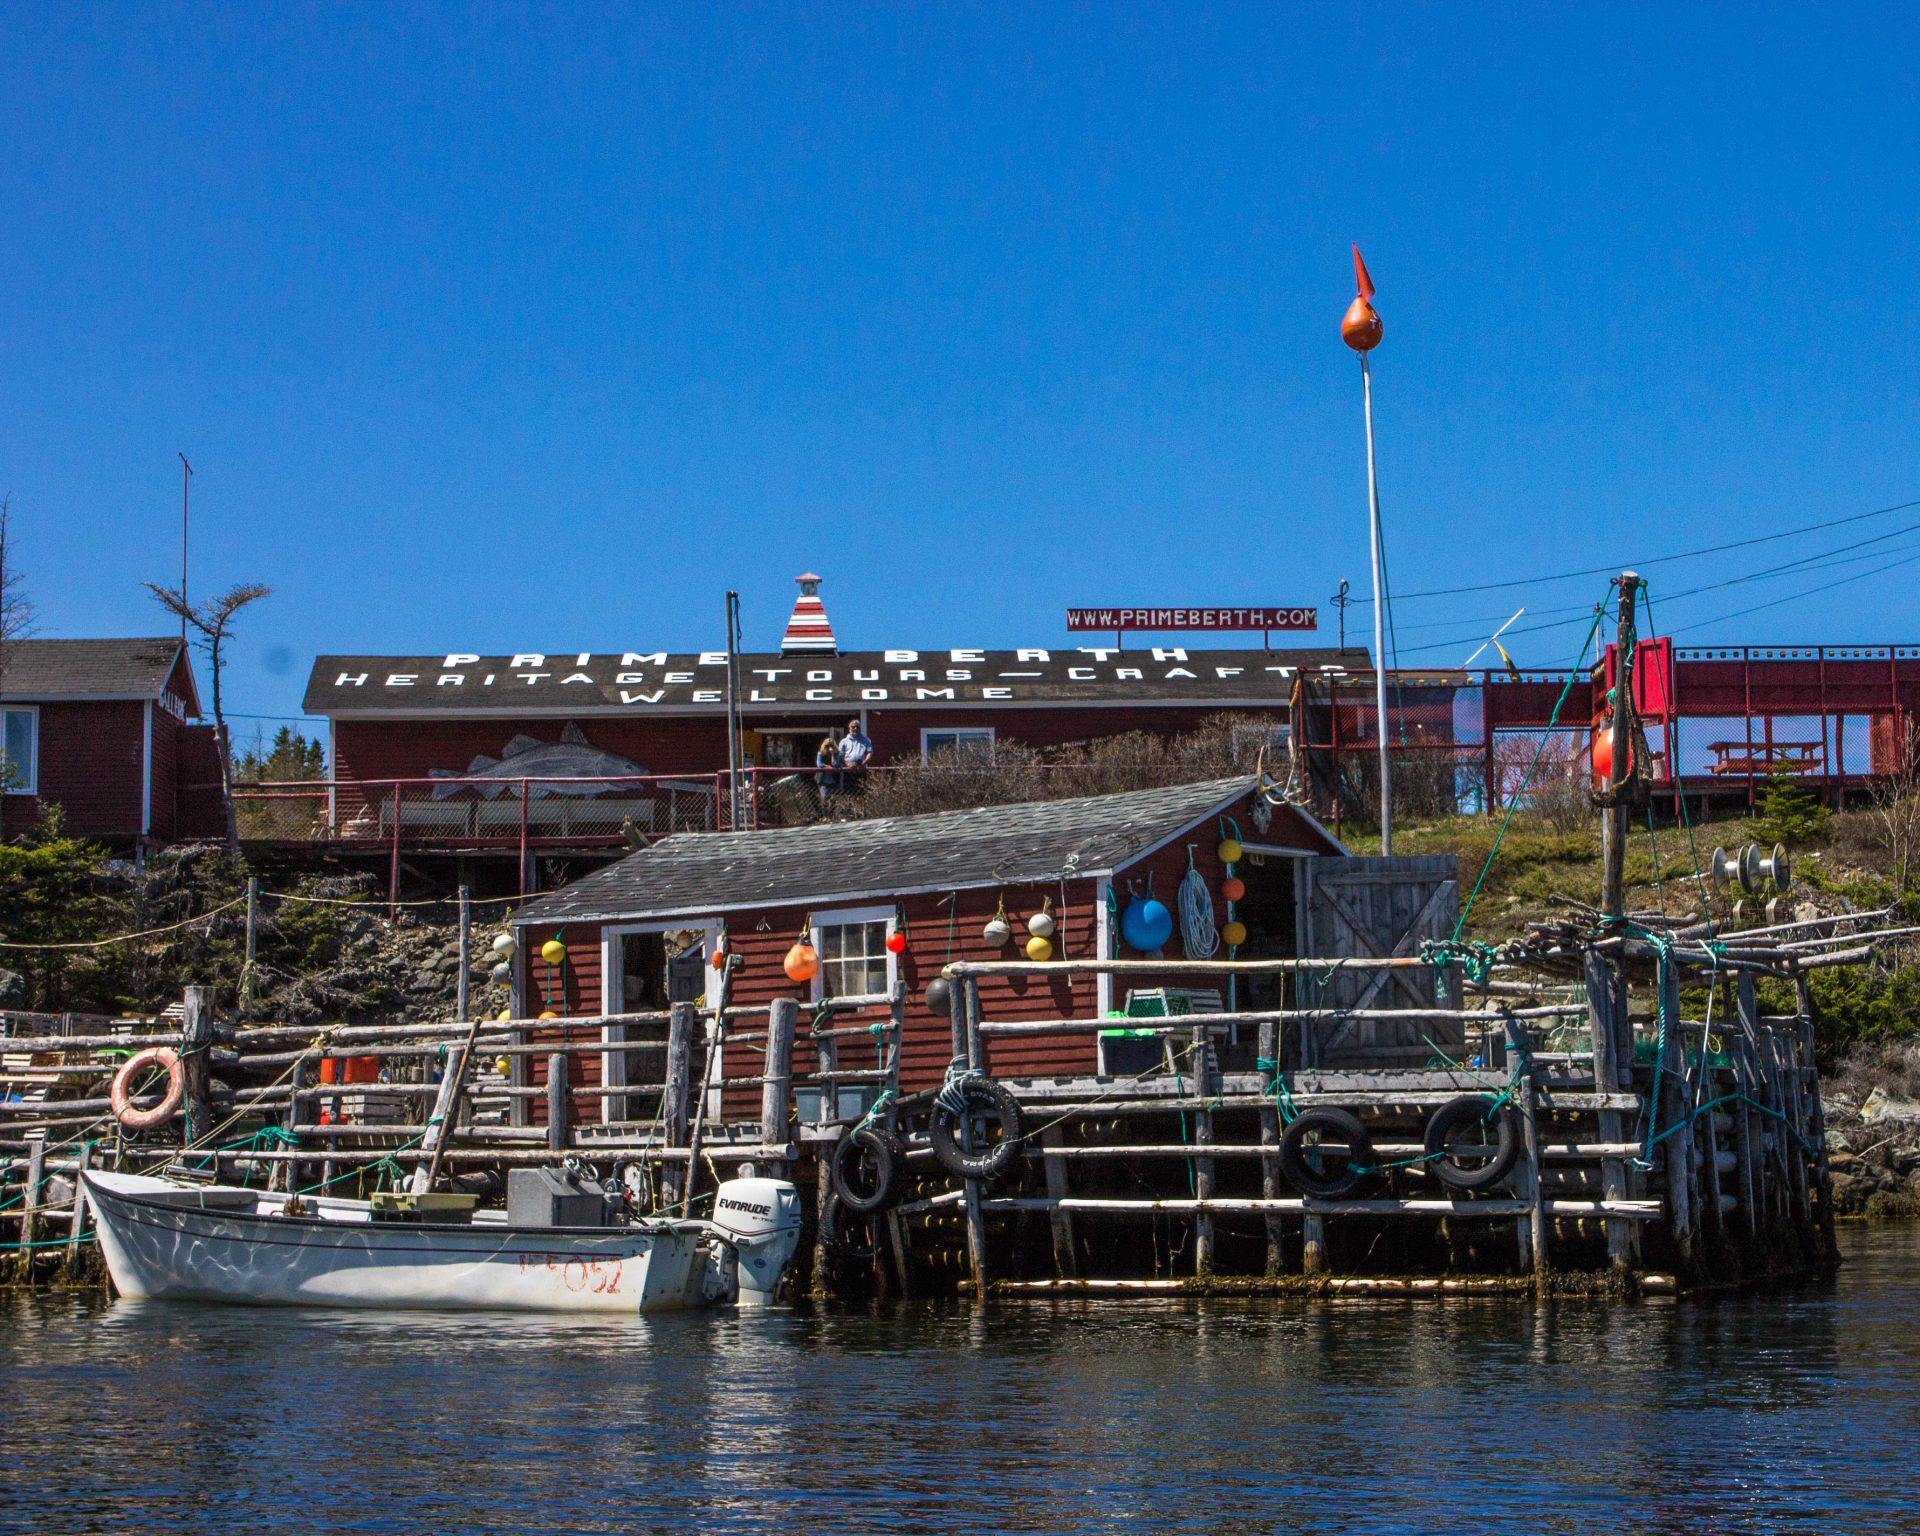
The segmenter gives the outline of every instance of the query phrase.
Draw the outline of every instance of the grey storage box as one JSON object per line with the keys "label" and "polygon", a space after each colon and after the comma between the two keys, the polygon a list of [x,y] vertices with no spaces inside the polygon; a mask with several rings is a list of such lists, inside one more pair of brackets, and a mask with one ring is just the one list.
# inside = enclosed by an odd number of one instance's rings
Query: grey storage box
{"label": "grey storage box", "polygon": [[624,1224],[624,1216],[617,1203],[608,1199],[598,1185],[564,1169],[516,1168],[508,1171],[507,1190],[508,1225],[515,1228],[606,1227]]}

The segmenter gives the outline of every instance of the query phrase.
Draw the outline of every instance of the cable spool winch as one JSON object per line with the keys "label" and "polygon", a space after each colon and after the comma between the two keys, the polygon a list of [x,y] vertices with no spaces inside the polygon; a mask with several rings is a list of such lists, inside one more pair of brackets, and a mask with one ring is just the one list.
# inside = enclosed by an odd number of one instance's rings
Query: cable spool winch
{"label": "cable spool winch", "polygon": [[1770,881],[1778,895],[1784,895],[1791,887],[1792,880],[1790,859],[1784,845],[1776,844],[1768,853],[1755,843],[1748,843],[1736,854],[1724,848],[1715,848],[1711,857],[1710,872],[1715,885],[1723,890],[1736,882],[1748,895],[1759,895]]}

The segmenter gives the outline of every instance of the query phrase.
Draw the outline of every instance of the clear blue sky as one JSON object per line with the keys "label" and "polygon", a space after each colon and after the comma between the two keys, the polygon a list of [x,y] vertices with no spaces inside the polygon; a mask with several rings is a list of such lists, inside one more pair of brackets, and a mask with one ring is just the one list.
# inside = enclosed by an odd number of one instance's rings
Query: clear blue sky
{"label": "clear blue sky", "polygon": [[[1087,602],[1317,603],[1367,575],[1358,367],[1336,337],[1357,239],[1372,266],[1387,332],[1376,366],[1382,484],[1396,588],[1412,593],[1646,558],[1917,500],[1920,12],[1911,7],[1256,8],[866,8],[30,5],[0,21],[6,152],[0,155],[0,470],[44,635],[165,632],[139,581],[178,575],[178,449],[194,460],[194,589],[265,580],[277,593],[246,623],[229,676],[233,710],[292,716],[314,653],[713,648],[725,590],[742,590],[749,647],[775,646],[799,570],[815,568],[846,647],[1064,643],[1063,607]],[[1867,560],[1671,600],[1655,615],[1694,641],[1916,641],[1917,532],[1872,547]],[[1598,597],[1595,578],[1397,605],[1408,659],[1457,662],[1519,602],[1544,612]],[[1658,598],[1920,523],[1920,511],[1649,571]],[[1512,646],[1523,665],[1566,660],[1585,625],[1520,633]],[[1863,573],[1867,579],[1755,613],[1740,610]]]}

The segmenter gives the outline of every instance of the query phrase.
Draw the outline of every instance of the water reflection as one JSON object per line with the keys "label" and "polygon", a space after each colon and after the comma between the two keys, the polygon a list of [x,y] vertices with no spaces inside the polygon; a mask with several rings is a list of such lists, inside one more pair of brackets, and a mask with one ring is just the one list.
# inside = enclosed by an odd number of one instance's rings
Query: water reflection
{"label": "water reflection", "polygon": [[1854,1233],[1854,1258],[1838,1283],[1771,1297],[1631,1305],[1511,1303],[1079,1303],[1051,1308],[908,1306],[880,1315],[685,1313],[642,1318],[264,1311],[26,1298],[0,1308],[0,1526],[10,1530],[308,1528],[347,1531],[1089,1531],[1906,1531],[1920,1529],[1920,1487],[1906,1450],[1920,1407],[1920,1231]]}

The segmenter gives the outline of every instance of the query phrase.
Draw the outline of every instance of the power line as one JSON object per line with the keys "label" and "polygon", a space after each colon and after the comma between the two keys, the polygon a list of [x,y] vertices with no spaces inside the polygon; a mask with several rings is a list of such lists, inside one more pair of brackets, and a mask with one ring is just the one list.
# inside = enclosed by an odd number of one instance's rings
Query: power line
{"label": "power line", "polygon": [[[1920,506],[1920,498],[1870,511],[1779,532],[1673,554],[1629,561],[1635,568],[1676,562],[1806,535],[1889,515]],[[1495,582],[1396,594],[1398,601],[1490,591],[1617,573],[1619,566],[1614,564],[1536,577],[1518,578]],[[1370,598],[1353,598],[1355,604],[1366,603]]]}

